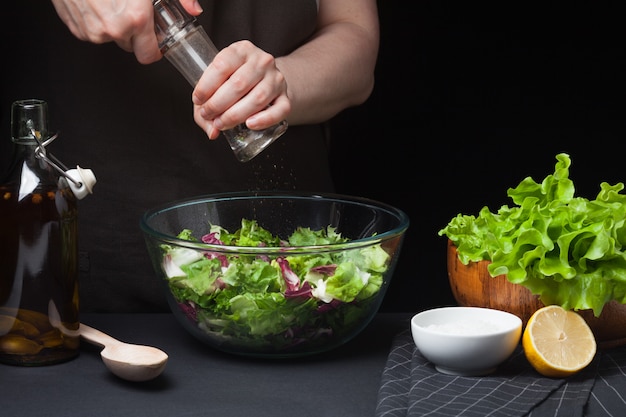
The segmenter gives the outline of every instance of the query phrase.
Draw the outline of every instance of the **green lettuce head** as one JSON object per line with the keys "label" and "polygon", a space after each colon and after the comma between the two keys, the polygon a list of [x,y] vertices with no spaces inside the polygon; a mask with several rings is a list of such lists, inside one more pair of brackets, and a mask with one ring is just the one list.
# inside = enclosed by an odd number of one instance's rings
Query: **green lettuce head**
{"label": "green lettuce head", "polygon": [[599,316],[605,304],[610,300],[626,303],[626,227],[626,195],[620,193],[624,188],[623,182],[613,185],[603,182],[595,201],[575,196],[575,187],[569,177],[570,157],[564,153],[556,155],[555,172],[538,183],[528,176],[515,188],[510,188],[507,193],[514,203],[513,207],[503,206],[494,214],[484,206],[476,216],[458,214],[438,234],[449,238],[457,248],[460,260],[465,264],[482,260],[490,261],[488,269],[491,276],[506,275],[508,280],[526,287],[546,305],[556,304],[568,309],[592,309],[595,315]]}

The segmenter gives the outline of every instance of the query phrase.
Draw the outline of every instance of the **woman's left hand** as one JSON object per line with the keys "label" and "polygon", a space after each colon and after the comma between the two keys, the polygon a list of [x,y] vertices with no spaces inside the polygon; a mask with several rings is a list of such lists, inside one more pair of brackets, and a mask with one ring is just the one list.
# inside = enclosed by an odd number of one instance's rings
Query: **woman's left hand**
{"label": "woman's left hand", "polygon": [[218,53],[195,86],[192,97],[194,105],[194,120],[207,134],[210,139],[216,139],[221,131],[230,129],[244,122],[250,129],[261,130],[274,125],[285,119],[291,110],[291,103],[287,93],[287,85],[284,76],[277,67],[273,56],[257,47],[248,40],[235,42]]}

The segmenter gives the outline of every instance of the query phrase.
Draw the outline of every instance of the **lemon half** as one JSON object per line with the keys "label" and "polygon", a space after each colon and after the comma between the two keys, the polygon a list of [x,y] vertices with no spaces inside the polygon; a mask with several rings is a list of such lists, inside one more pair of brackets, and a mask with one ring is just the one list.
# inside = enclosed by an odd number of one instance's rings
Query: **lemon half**
{"label": "lemon half", "polygon": [[522,337],[522,345],[526,357],[535,370],[544,376],[560,378],[572,375],[580,371],[590,364],[596,354],[597,346],[594,335],[586,321],[574,311],[568,310],[556,305],[551,305],[540,308],[530,317]]}

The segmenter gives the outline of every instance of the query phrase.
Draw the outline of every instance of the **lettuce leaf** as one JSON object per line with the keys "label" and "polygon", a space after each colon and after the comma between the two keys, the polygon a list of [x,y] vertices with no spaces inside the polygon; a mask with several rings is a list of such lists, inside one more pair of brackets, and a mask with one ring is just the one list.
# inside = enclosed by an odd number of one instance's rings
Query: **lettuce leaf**
{"label": "lettuce leaf", "polygon": [[441,236],[446,236],[457,246],[459,258],[464,264],[482,260],[491,261],[488,267],[491,276],[506,275],[509,281],[525,286],[545,304],[556,304],[568,309],[593,309],[594,315],[599,316],[605,304],[610,300],[626,303],[626,254],[624,250],[626,243],[626,195],[620,193],[624,188],[623,182],[613,185],[603,182],[595,201],[576,196],[573,181],[569,178],[570,156],[562,152],[556,156],[555,172],[538,183],[528,176],[516,188],[511,188],[506,192],[515,205],[501,207],[495,214],[486,207],[482,208],[477,216],[459,214],[437,233]]}
{"label": "lettuce leaf", "polygon": [[[245,339],[259,346],[291,347],[308,338],[319,338],[329,335],[338,322],[342,328],[359,322],[369,311],[369,303],[375,302],[375,295],[381,290],[384,274],[389,266],[390,256],[379,244],[367,247],[310,254],[291,254],[270,259],[266,256],[238,255],[225,255],[163,245],[163,266],[172,294],[187,316],[206,332],[225,341]],[[313,246],[344,243],[349,241],[331,226],[318,230],[298,228],[284,241],[259,225],[255,220],[242,219],[240,228],[232,233],[218,225],[210,225],[210,233],[197,239],[189,229],[183,229],[177,237],[186,240],[225,245],[254,247]]]}

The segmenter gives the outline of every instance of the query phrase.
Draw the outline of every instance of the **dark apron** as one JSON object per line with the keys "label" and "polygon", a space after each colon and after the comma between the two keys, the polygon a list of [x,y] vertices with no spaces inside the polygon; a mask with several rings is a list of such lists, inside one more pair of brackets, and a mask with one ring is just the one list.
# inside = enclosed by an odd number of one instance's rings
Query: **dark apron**
{"label": "dark apron", "polygon": [[[333,190],[327,152],[328,140],[325,125],[291,126],[283,136],[255,159],[247,163],[237,162],[225,140],[210,141],[193,120],[191,98],[192,88],[165,59],[150,65],[139,65],[133,55],[122,50],[112,43],[97,45],[77,40],[57,16],[51,3],[38,0],[21,0],[10,4],[8,23],[1,31],[10,40],[7,58],[13,63],[0,83],[2,98],[1,122],[4,141],[9,141],[9,109],[12,101],[24,98],[41,98],[49,102],[51,131],[60,130],[60,136],[48,149],[66,164],[93,169],[98,180],[93,193],[79,203],[79,225],[81,310],[85,312],[102,311],[167,311],[164,295],[151,266],[139,226],[139,218],[146,209],[171,201],[197,195],[239,190],[296,190],[318,192]],[[316,0],[219,0],[200,2],[205,10],[199,19],[219,48],[238,40],[249,39],[276,56],[289,53],[311,36],[315,28]]]}

